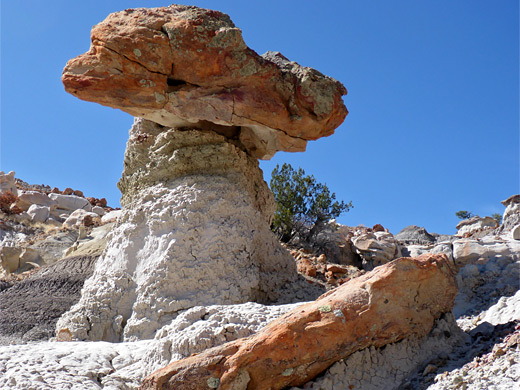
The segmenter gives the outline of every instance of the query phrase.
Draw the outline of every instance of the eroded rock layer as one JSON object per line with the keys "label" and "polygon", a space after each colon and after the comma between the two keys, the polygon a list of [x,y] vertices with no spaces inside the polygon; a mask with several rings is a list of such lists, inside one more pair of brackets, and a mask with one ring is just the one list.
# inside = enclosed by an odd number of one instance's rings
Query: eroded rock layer
{"label": "eroded rock layer", "polygon": [[277,389],[304,384],[335,362],[359,350],[372,346],[376,348],[412,336],[424,337],[432,328],[435,320],[452,309],[456,292],[454,276],[445,255],[425,255],[415,259],[402,258],[376,268],[373,272],[357,278],[326,294],[315,301],[298,307],[270,324],[254,335],[225,344],[173,363],[147,377],[141,389],[201,389],[205,388],[234,389]]}
{"label": "eroded rock layer", "polygon": [[123,210],[102,257],[98,261],[92,278],[86,282],[79,302],[57,323],[58,339],[101,340],[113,341],[152,338],[156,331],[176,317],[178,312],[197,305],[232,304],[250,301],[268,302],[278,298],[277,293],[282,286],[296,279],[296,271],[293,259],[280,245],[268,227],[275,204],[256,160],[228,141],[226,137],[209,130],[165,128],[147,120],[136,119],[127,146],[123,176],[119,184],[123,196],[122,200]]}
{"label": "eroded rock layer", "polygon": [[234,131],[250,155],[267,160],[278,151],[304,151],[307,141],[331,135],[348,114],[341,97],[347,92],[341,83],[314,70],[290,61],[279,53],[269,52],[260,56],[245,44],[241,32],[224,13],[190,6],[172,5],[164,8],[144,9],[129,9],[111,14],[92,29],[90,51],[67,62],[62,79],[67,91],[81,99],[120,109],[137,117],[142,117],[169,127],[202,125],[208,122],[233,128],[224,132]]}

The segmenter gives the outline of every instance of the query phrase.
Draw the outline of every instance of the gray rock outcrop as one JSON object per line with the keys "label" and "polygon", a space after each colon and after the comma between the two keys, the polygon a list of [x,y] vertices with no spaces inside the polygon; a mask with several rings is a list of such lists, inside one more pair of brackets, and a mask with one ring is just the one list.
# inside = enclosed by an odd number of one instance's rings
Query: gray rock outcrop
{"label": "gray rock outcrop", "polygon": [[436,239],[434,236],[427,232],[425,228],[413,225],[410,225],[401,230],[395,237],[398,241],[405,244],[420,245],[426,245],[435,243]]}

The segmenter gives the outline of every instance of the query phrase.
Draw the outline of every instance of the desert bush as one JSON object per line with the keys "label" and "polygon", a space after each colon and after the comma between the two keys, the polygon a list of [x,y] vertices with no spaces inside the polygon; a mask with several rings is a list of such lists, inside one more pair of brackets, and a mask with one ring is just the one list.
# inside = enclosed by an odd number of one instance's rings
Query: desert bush
{"label": "desert bush", "polygon": [[495,213],[490,216],[495,219],[497,221],[498,225],[501,225],[502,221],[502,215],[498,213]]}
{"label": "desert bush", "polygon": [[455,214],[458,218],[462,220],[469,219],[475,216],[473,213],[463,210],[456,212]]}
{"label": "desert bush", "polygon": [[301,241],[309,243],[322,231],[326,228],[329,221],[336,218],[353,207],[351,202],[336,201],[335,193],[331,193],[326,184],[320,183],[311,175],[306,175],[303,169],[294,170],[290,164],[284,163],[281,168],[278,164],[273,171],[270,186],[275,198],[277,206],[272,226],[272,230],[276,233],[282,242],[291,243],[297,238]]}

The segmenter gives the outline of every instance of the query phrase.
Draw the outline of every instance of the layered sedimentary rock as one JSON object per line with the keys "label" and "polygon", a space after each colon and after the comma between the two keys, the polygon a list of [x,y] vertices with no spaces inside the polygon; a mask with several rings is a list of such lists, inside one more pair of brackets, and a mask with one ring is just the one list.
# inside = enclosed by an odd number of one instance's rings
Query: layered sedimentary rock
{"label": "layered sedimentary rock", "polygon": [[304,151],[306,141],[331,134],[348,114],[341,97],[347,92],[340,83],[312,69],[302,67],[275,52],[260,56],[246,46],[239,30],[224,13],[174,4],[165,8],[127,10],[110,15],[92,30],[92,44],[89,52],[69,61],[61,78],[67,91],[80,98],[123,110],[137,117],[127,145],[123,176],[119,184],[123,209],[103,256],[99,260],[92,278],[85,283],[81,300],[57,323],[58,339],[127,340],[153,337],[157,330],[171,322],[181,311],[197,305],[232,304],[250,301],[269,302],[276,300],[281,288],[294,282],[297,276],[294,262],[269,229],[275,205],[256,158],[269,158],[279,150]]}
{"label": "layered sedimentary rock", "polygon": [[395,239],[404,244],[421,245],[428,245],[433,244],[437,241],[434,236],[427,232],[425,228],[413,225],[410,225],[401,230],[398,234],[395,235]]}
{"label": "layered sedimentary rock", "polygon": [[0,193],[7,192],[7,191],[12,192],[14,195],[18,195],[15,180],[15,173],[14,171],[10,171],[10,172],[6,174],[2,171],[0,171]]}
{"label": "layered sedimentary rock", "polygon": [[425,255],[415,259],[402,258],[377,268],[370,273],[351,281],[310,303],[298,307],[270,324],[254,335],[225,344],[173,363],[147,377],[141,389],[202,389],[206,388],[233,389],[279,389],[303,384],[337,361],[370,346],[378,347],[401,340],[410,336],[425,336],[432,328],[435,320],[452,309],[456,293],[454,276],[445,255]]}
{"label": "layered sedimentary rock", "polygon": [[477,216],[472,218],[464,220],[457,224],[456,228],[457,230],[456,236],[463,237],[482,230],[485,229],[494,229],[498,227],[498,223],[494,218],[490,217],[482,217]]}
{"label": "layered sedimentary rock", "polygon": [[80,302],[60,320],[57,326],[59,338],[68,339],[111,340],[152,338],[156,330],[169,323],[181,311],[197,305],[232,304],[250,301],[270,302],[277,299],[280,288],[296,279],[296,271],[293,259],[279,244],[269,228],[275,205],[256,160],[215,132],[192,129],[168,129],[144,119],[137,119],[130,133],[125,159],[125,168],[119,186],[123,194],[122,201],[123,210],[104,254],[98,261],[93,277],[86,282]]}
{"label": "layered sedimentary rock", "polygon": [[74,256],[60,261],[52,265],[43,267],[30,277],[8,289],[0,292],[0,338],[7,337],[13,340],[30,341],[48,339],[54,336],[56,321],[65,312],[79,299],[80,291],[85,280],[91,275],[96,256]]}
{"label": "layered sedimentary rock", "polygon": [[258,158],[268,159],[278,151],[304,151],[307,141],[331,135],[348,114],[341,97],[347,92],[342,84],[314,70],[290,61],[279,53],[269,52],[261,56],[246,46],[241,33],[228,16],[220,12],[190,6],[173,5],[164,8],[146,9],[130,9],[112,14],[92,29],[90,51],[69,61],[64,70],[62,80],[67,91],[81,99],[120,109],[134,116],[148,119],[168,127],[201,127],[209,122],[224,126],[219,132],[239,140],[248,153]]}

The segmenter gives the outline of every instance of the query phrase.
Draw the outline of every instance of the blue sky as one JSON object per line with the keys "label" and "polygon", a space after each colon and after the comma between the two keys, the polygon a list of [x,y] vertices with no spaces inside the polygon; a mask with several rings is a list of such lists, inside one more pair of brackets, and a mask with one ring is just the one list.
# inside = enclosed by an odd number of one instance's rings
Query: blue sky
{"label": "blue sky", "polygon": [[[188,4],[225,11],[242,31],[246,43],[260,54],[269,50],[280,51],[291,60],[312,67],[342,82],[350,92],[344,99],[350,113],[333,136],[309,143],[306,153],[279,153],[270,161],[260,163],[268,182],[274,165],[287,162],[326,183],[339,199],[353,202],[355,208],[338,219],[341,223],[352,226],[381,224],[394,233],[411,224],[423,226],[430,232],[455,233],[456,210],[468,210],[481,216],[504,212],[500,201],[519,191],[519,12],[517,0],[486,1],[480,0],[312,1],[193,1]],[[83,190],[87,196],[106,197],[110,205],[117,206],[120,194],[115,185],[121,175],[125,145],[133,119],[127,113],[79,100],[64,92],[59,77],[67,60],[88,50],[90,42],[90,29],[110,13],[127,8],[164,6],[170,3],[162,1],[91,1],[87,2],[18,0],[1,2],[1,129],[0,170],[15,170],[18,177],[28,182]]]}

